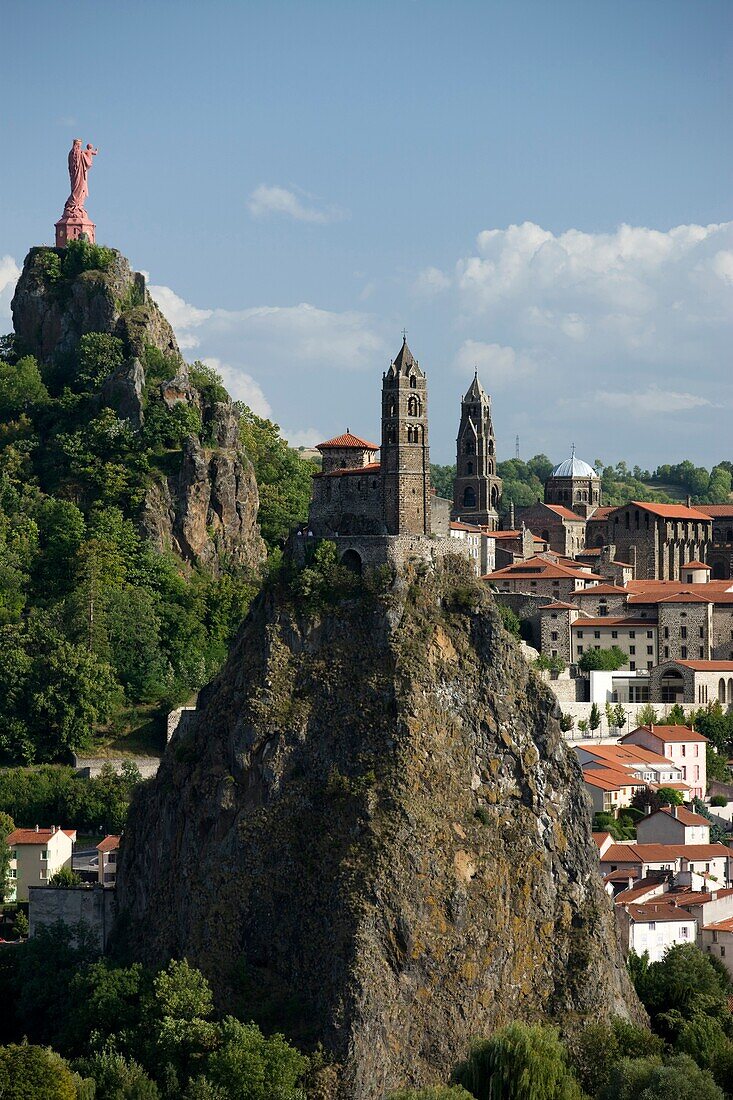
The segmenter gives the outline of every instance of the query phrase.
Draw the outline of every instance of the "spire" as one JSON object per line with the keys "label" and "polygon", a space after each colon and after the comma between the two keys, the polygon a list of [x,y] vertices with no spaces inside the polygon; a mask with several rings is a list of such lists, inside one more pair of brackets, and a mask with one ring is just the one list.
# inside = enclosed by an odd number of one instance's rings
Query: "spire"
{"label": "spire", "polygon": [[487,396],[478,378],[477,368],[476,367],[473,381],[463,399],[464,403],[475,402],[480,402],[484,400],[488,400]]}
{"label": "spire", "polygon": [[403,330],[403,342],[400,350],[394,361],[393,365],[396,371],[400,373],[407,368],[416,364],[416,362],[407,343],[406,336],[406,330]]}

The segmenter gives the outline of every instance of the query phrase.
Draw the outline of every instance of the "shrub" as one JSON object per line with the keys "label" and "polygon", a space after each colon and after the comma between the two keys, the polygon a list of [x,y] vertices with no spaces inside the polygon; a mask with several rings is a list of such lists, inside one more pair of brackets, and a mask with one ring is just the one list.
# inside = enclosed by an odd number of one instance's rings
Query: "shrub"
{"label": "shrub", "polygon": [[87,270],[106,271],[114,260],[114,251],[109,248],[91,243],[86,240],[70,241],[66,246],[62,260],[62,268],[64,277],[70,279]]}
{"label": "shrub", "polygon": [[56,888],[65,888],[74,887],[80,885],[82,880],[78,874],[69,867],[62,867],[53,875],[49,881],[49,886]]}
{"label": "shrub", "polygon": [[712,806],[718,807],[722,807],[727,806],[728,802],[728,798],[723,795],[714,795],[710,801]]}
{"label": "shrub", "polygon": [[627,655],[617,646],[613,646],[607,649],[590,649],[583,653],[578,661],[578,667],[584,672],[589,672],[595,670],[615,671],[623,667],[627,662]]}
{"label": "shrub", "polygon": [[424,1088],[399,1090],[389,1094],[388,1100],[473,1100],[473,1095],[458,1084],[453,1086],[435,1086]]}
{"label": "shrub", "polygon": [[32,1100],[36,1098],[47,1100],[77,1100],[77,1091],[73,1074],[65,1061],[53,1051],[43,1047],[24,1044],[0,1047],[0,1094],[4,1100]]}
{"label": "shrub", "polygon": [[499,603],[498,610],[504,626],[508,631],[517,637],[520,637],[520,620],[511,607]]}
{"label": "shrub", "polygon": [[515,1022],[497,1031],[488,1039],[475,1043],[468,1058],[454,1071],[453,1082],[462,1085],[478,1100],[530,1100],[581,1100],[581,1090],[567,1062],[566,1052],[556,1030],[552,1028]]}
{"label": "shrub", "polygon": [[79,365],[76,375],[76,382],[82,390],[92,390],[97,388],[101,382],[121,366],[124,360],[124,348],[121,339],[106,333],[90,332],[82,336],[79,343],[78,356]]}
{"label": "shrub", "polygon": [[624,1059],[611,1068],[609,1084],[598,1094],[600,1100],[674,1100],[725,1100],[722,1090],[717,1086],[708,1072],[699,1068],[688,1055],[678,1055],[663,1063],[657,1058]]}

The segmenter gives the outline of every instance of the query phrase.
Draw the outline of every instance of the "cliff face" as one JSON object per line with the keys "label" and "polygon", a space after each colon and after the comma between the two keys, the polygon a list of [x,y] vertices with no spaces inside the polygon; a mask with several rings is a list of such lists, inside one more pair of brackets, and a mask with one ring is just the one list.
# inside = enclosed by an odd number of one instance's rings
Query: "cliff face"
{"label": "cliff face", "polygon": [[204,691],[194,723],[170,745],[157,778],[138,794],[128,823],[118,876],[119,941],[149,963],[183,954],[208,974],[223,1004],[243,990],[247,1012],[265,1008],[268,1021],[302,1039],[321,1040],[343,1067],[343,1097],[374,1100],[396,1086],[443,1080],[474,1038],[513,1018],[552,1018],[565,1027],[581,1016],[641,1015],[618,948],[610,905],[602,890],[580,771],[552,716],[553,698],[528,669],[485,592],[457,561],[423,576],[406,573],[386,592],[365,579],[339,603],[331,581],[321,589],[330,604],[308,606],[284,587],[264,592],[252,608],[222,674]]}
{"label": "cliff face", "polygon": [[[99,332],[121,340],[125,359],[100,385],[91,402],[97,411],[109,406],[139,433],[150,411],[174,414],[178,405],[197,414],[202,431],[189,433],[177,455],[165,454],[164,470],[151,466],[150,483],[137,521],[144,534],[159,551],[173,551],[189,563],[215,572],[223,562],[256,568],[264,559],[265,549],[257,527],[258,493],[253,469],[239,443],[237,417],[231,401],[209,396],[192,382],[171,328],[147,290],[143,275],[132,271],[126,258],[114,249],[96,250],[103,260],[103,269],[68,270],[63,249],[35,248],[28,252],[12,303],[14,327],[21,354],[33,354],[47,369],[71,372],[82,335]],[[170,375],[163,381],[148,375],[151,350],[158,353],[156,368],[167,365]]]}

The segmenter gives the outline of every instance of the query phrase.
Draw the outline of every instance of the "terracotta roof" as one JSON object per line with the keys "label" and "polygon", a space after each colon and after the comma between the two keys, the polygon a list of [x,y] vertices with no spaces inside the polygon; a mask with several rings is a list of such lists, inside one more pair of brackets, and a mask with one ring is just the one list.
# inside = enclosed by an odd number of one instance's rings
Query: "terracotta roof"
{"label": "terracotta roof", "polygon": [[710,572],[712,568],[706,564],[701,562],[697,560],[692,560],[684,564],[682,568],[687,569],[701,569]]}
{"label": "terracotta roof", "polygon": [[[540,611],[557,609],[558,610],[572,610],[579,611],[579,608],[572,604],[558,601],[546,605],[542,605],[539,609]],[[583,622],[587,620],[579,620]]]}
{"label": "terracotta roof", "polygon": [[678,725],[662,725],[654,724],[650,726],[640,726],[624,735],[620,740],[625,741],[641,729],[646,732],[666,743],[699,742],[708,742],[707,738],[690,728]]}
{"label": "terracotta roof", "polygon": [[702,660],[676,660],[668,663],[680,664],[695,671],[708,672],[733,672],[733,661],[713,660],[706,661]]}
{"label": "terracotta roof", "polygon": [[545,507],[553,512],[561,518],[578,522],[584,523],[586,522],[584,518],[566,507],[558,505],[545,504]]}
{"label": "terracotta roof", "polygon": [[53,836],[59,831],[65,833],[72,841],[76,841],[76,830],[62,829],[64,830],[50,829],[26,829],[20,828],[13,831],[6,838],[6,842],[9,846],[18,845],[27,845],[31,844],[46,845]]}
{"label": "terracotta roof", "polygon": [[702,926],[704,930],[713,931],[733,932],[733,916],[732,916],[713,923]]}
{"label": "terracotta roof", "polygon": [[692,918],[688,913],[676,907],[663,902],[656,903],[651,901],[643,904],[628,905],[628,914],[632,921],[643,923],[654,922],[666,922],[689,923]]}
{"label": "terracotta roof", "polygon": [[601,520],[605,520],[612,512],[616,510],[616,506],[601,506],[595,510],[589,520],[589,522]]}
{"label": "terracotta roof", "polygon": [[576,744],[576,749],[583,749],[589,754],[602,760],[606,759],[622,767],[638,767],[642,764],[671,767],[678,768],[672,761],[651,750],[633,744],[625,745],[597,745],[593,742]]}
{"label": "terracotta roof", "polygon": [[532,576],[538,578],[570,578],[586,580],[603,580],[592,573],[584,572],[579,569],[573,569],[542,557],[536,556],[526,561],[518,562],[487,575],[486,579],[492,580],[496,578],[522,578]]}
{"label": "terracotta roof", "polygon": [[636,863],[673,861],[680,856],[693,861],[724,857],[729,858],[733,857],[733,850],[722,844],[675,844],[619,842],[607,849],[601,858],[601,863]]}
{"label": "terracotta roof", "polygon": [[730,580],[709,580],[703,585],[673,581],[640,580],[628,582],[627,589],[629,596],[629,603],[637,604],[641,603],[652,604],[658,603],[669,595],[676,593],[690,593],[696,596],[701,596],[700,589],[703,588],[705,594],[703,598],[717,604],[733,604],[733,585]]}
{"label": "terracotta roof", "polygon": [[592,834],[593,839],[600,848],[603,844],[607,838],[612,838],[612,834],[608,832],[604,831],[593,831]]}
{"label": "terracotta roof", "polygon": [[714,603],[713,599],[698,593],[688,592],[678,592],[662,598],[657,602],[682,603]]}
{"label": "terracotta roof", "polygon": [[644,782],[624,771],[603,767],[595,769],[583,768],[583,778],[586,783],[606,791],[618,790],[625,787],[639,787],[644,786]]}
{"label": "terracotta roof", "polygon": [[633,886],[622,891],[615,896],[614,903],[618,905],[624,905],[642,898],[646,895],[668,896],[663,892],[665,883],[657,878],[652,878],[646,877],[636,881]]}
{"label": "terracotta roof", "polygon": [[718,518],[729,517],[733,520],[733,501],[727,504],[717,505],[697,505],[698,510],[713,518]]}
{"label": "terracotta roof", "polygon": [[716,889],[712,886],[710,890],[702,891],[694,891],[688,887],[678,887],[669,891],[668,895],[678,906],[682,906],[686,908],[694,905],[705,904],[713,900],[712,893],[715,892],[718,898],[733,897],[733,888]]}
{"label": "terracotta roof", "polygon": [[320,471],[315,473],[313,477],[337,477],[359,475],[365,473],[373,473],[381,469],[381,465],[378,461],[361,466],[339,469],[327,472]]}
{"label": "terracotta roof", "polygon": [[651,814],[647,815],[637,823],[637,827],[646,821],[651,819],[660,815],[665,815],[673,820],[677,820],[687,826],[703,826],[710,827],[711,823],[708,819],[681,806],[678,806],[676,815],[672,813],[670,808],[661,808]]}
{"label": "terracotta roof", "polygon": [[115,850],[120,846],[120,835],[107,835],[97,846],[97,851],[103,853]]}
{"label": "terracotta roof", "polygon": [[686,505],[676,504],[664,504],[653,502],[631,501],[626,505],[618,506],[614,511],[619,511],[628,507],[633,507],[645,510],[662,518],[671,519],[686,519],[700,521],[709,521],[710,517],[699,511]]}
{"label": "terracotta roof", "polygon": [[602,616],[603,617],[579,619],[572,624],[572,628],[590,626],[594,627],[601,626],[609,626],[644,627],[649,628],[658,626],[655,620]]}
{"label": "terracotta roof", "polygon": [[603,583],[586,590],[586,592],[591,592],[597,595],[620,594],[628,596],[628,592],[626,588],[614,585],[610,583]]}
{"label": "terracotta roof", "polygon": [[483,534],[482,529],[478,526],[456,521],[451,521],[449,525],[449,529],[464,530]]}
{"label": "terracotta roof", "polygon": [[346,433],[329,440],[316,445],[317,450],[332,448],[337,449],[346,449],[351,448],[373,450],[375,451],[379,449],[379,445],[360,438],[347,431]]}

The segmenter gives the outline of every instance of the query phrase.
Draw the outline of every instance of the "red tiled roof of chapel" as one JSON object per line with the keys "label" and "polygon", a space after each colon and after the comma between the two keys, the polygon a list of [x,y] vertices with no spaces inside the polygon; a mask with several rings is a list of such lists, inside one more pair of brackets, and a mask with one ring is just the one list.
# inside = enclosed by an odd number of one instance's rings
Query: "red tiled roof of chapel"
{"label": "red tiled roof of chapel", "polygon": [[567,519],[576,522],[585,522],[585,519],[566,507],[559,505],[555,505],[545,504],[545,507],[552,511],[561,518]]}
{"label": "red tiled roof of chapel", "polygon": [[694,560],[694,559],[684,564],[682,569],[702,569],[707,571],[711,571],[711,567],[708,565],[698,560]]}
{"label": "red tiled roof of chapel", "polygon": [[319,450],[330,448],[339,449],[346,449],[350,448],[371,450],[375,451],[379,449],[379,445],[365,440],[348,432],[334,438],[316,445],[316,449]]}
{"label": "red tiled roof of chapel", "polygon": [[318,471],[313,476],[318,478],[323,477],[338,477],[350,475],[359,475],[363,473],[375,473],[381,469],[381,463],[375,462],[355,467],[347,467],[326,472]]}

